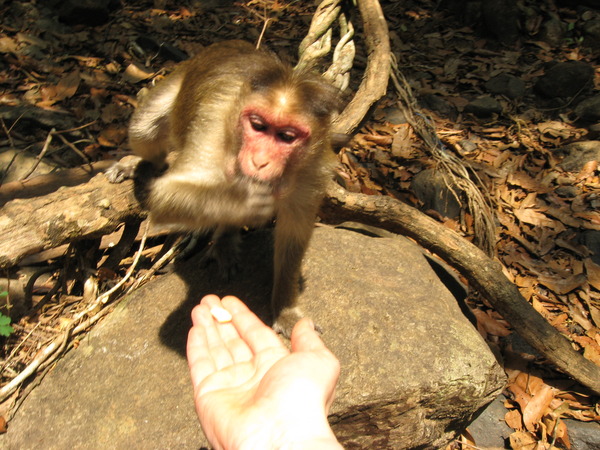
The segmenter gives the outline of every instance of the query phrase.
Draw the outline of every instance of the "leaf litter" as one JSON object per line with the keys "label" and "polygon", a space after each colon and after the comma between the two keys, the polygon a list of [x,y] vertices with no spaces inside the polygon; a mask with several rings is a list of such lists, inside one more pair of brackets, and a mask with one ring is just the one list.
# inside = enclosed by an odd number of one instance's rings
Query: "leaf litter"
{"label": "leaf litter", "polygon": [[[600,365],[600,263],[581,237],[587,232],[600,231],[598,160],[589,160],[579,170],[565,170],[560,164],[564,157],[558,150],[565,145],[592,137],[589,130],[575,122],[568,104],[562,108],[541,108],[530,94],[517,100],[496,96],[504,112],[482,120],[464,112],[472,97],[486,93],[482,86],[500,72],[516,75],[530,87],[544,72],[544,64],[554,61],[594,61],[578,39],[553,46],[534,38],[548,6],[526,1],[529,13],[524,32],[532,36],[513,48],[495,45],[494,41],[459,23],[431,0],[384,4],[394,51],[400,56],[400,69],[419,98],[432,95],[446,100],[441,113],[431,110],[436,131],[444,144],[472,166],[490,194],[496,217],[496,255],[507,277],[517,285],[524,297],[589,359]],[[267,34],[273,49],[291,59],[313,10],[309,2],[260,1],[240,2],[238,7],[198,12],[170,2],[128,2],[105,25],[66,28],[56,21],[38,22],[35,8],[25,1],[19,14],[8,5],[2,5],[3,27],[0,33],[0,50],[5,60],[0,66],[0,104],[12,106],[32,105],[65,118],[59,130],[73,129],[85,122],[91,125],[63,136],[89,159],[118,158],[124,154],[128,118],[136,104],[136,93],[145,82],[170,70],[175,62],[162,55],[163,43],[171,43],[188,54],[218,39],[237,38],[256,40],[266,18],[271,19]],[[491,345],[501,348],[506,367],[509,377],[506,422],[514,430],[509,443],[514,449],[559,447],[570,448],[569,434],[563,418],[600,422],[600,405],[582,389],[552,370],[534,355],[515,350],[501,340],[511,332],[507,323],[481,299],[469,298],[481,333]],[[420,208],[421,203],[410,187],[415,175],[434,165],[412,128],[399,118],[390,119],[397,100],[391,97],[382,100],[373,116],[341,153],[339,179],[349,191],[391,196]],[[37,283],[34,302],[45,302],[35,313],[13,324],[16,331],[3,345],[1,384],[8,383],[48,340],[76,314],[82,298],[73,285],[69,296],[43,298],[53,290],[52,283]],[[38,125],[34,130],[22,116],[1,115],[5,138],[14,149],[40,148],[50,129]],[[454,219],[429,210],[431,215],[467,239],[473,239],[473,221],[467,212]],[[81,154],[75,157],[67,145],[54,140],[48,156],[63,166],[81,165]],[[136,38],[142,30],[159,42],[154,52],[139,48]],[[553,12],[571,24],[584,19],[576,11],[565,8]],[[454,445],[469,448],[477,444],[466,432]],[[600,85],[596,70],[595,89]]]}

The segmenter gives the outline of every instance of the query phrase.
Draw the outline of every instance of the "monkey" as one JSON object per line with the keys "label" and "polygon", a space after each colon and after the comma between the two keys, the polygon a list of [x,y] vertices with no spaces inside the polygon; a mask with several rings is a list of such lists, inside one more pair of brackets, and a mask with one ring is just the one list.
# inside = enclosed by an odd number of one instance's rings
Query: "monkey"
{"label": "monkey", "polygon": [[324,194],[324,187],[333,170],[332,121],[341,109],[340,91],[318,75],[294,69],[269,52],[255,49],[249,42],[234,40],[211,45],[191,59],[179,64],[173,72],[153,87],[134,112],[129,125],[129,145],[137,160],[127,164],[119,162],[108,171],[107,176],[114,183],[133,175],[135,164],[143,159],[164,172],[151,183],[147,202],[151,221],[171,225],[181,230],[198,231],[214,229],[213,244],[203,258],[216,261],[221,272],[226,275],[238,263],[239,229],[244,226],[262,226],[275,218],[274,241],[274,267],[271,306],[276,331],[287,336],[302,314],[297,304],[301,263],[313,231],[317,210]]}

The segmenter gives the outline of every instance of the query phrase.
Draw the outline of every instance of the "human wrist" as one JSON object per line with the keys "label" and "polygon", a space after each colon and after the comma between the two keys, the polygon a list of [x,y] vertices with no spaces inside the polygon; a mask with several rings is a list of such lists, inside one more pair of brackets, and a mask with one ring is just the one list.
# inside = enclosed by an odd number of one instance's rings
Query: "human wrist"
{"label": "human wrist", "polygon": [[302,450],[306,449],[317,450],[342,449],[329,425],[326,416],[318,417],[297,417],[274,421],[255,428],[255,432],[246,433],[246,438],[231,447],[240,450],[270,449],[285,450]]}
{"label": "human wrist", "polygon": [[343,449],[343,448],[336,438],[334,434],[331,432],[326,435],[317,437],[305,438],[302,440],[293,442],[289,442],[276,448],[283,450],[303,450],[307,449],[314,450],[332,450]]}
{"label": "human wrist", "polygon": [[279,443],[275,448],[283,450],[298,450],[309,449],[313,450],[338,449],[342,448],[335,436],[328,422],[325,413],[322,416],[303,417],[296,420],[292,426],[285,428],[281,428],[282,433],[278,438]]}

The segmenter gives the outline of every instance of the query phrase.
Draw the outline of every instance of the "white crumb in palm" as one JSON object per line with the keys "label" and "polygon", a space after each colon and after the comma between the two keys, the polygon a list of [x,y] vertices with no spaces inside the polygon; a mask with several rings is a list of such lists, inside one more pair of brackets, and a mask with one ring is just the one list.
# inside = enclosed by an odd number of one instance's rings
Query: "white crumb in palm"
{"label": "white crumb in palm", "polygon": [[213,317],[217,322],[222,323],[227,323],[232,321],[232,316],[226,309],[219,307],[213,307],[210,311]]}

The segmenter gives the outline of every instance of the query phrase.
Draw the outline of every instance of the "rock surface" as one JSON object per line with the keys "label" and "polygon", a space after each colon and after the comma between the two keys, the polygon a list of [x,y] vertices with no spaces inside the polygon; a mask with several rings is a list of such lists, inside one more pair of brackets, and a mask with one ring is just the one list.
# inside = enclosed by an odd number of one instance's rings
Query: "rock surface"
{"label": "rock surface", "polygon": [[511,99],[516,99],[525,95],[526,91],[525,83],[519,78],[513,75],[506,73],[502,73],[487,81],[484,85],[487,91],[493,94],[503,95]]}
{"label": "rock surface", "polygon": [[[402,237],[373,237],[348,229],[317,228],[302,269],[306,280],[301,300],[303,310],[321,326],[325,342],[341,360],[342,372],[330,418],[335,433],[346,448],[439,448],[469,423],[475,413],[495,398],[504,384],[504,374],[483,340],[461,313],[454,297],[439,279],[419,247]],[[235,294],[245,299],[256,312],[264,317],[270,282],[270,233],[264,231],[245,236],[243,266],[238,278],[229,284],[219,281],[214,267],[198,270],[193,259],[137,291],[79,343],[78,348],[67,354],[26,400],[9,425],[8,433],[0,437],[1,449],[126,448],[198,448],[206,444],[195,416],[184,348],[190,323],[189,312],[204,293]]]}
{"label": "rock surface", "polygon": [[452,181],[440,171],[435,169],[426,169],[415,175],[411,183],[411,187],[419,201],[422,201],[424,210],[434,210],[446,217],[453,218],[458,218],[461,212],[461,207],[457,198],[461,198],[465,194],[456,186],[451,186]]}
{"label": "rock surface", "polygon": [[539,78],[535,85],[536,90],[543,95],[549,98],[564,97],[570,97],[577,94],[592,82],[594,74],[594,68],[588,64],[580,61],[569,61],[558,63],[549,68],[544,75]]}

